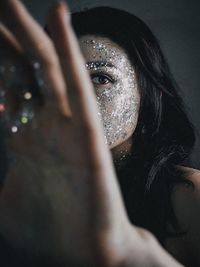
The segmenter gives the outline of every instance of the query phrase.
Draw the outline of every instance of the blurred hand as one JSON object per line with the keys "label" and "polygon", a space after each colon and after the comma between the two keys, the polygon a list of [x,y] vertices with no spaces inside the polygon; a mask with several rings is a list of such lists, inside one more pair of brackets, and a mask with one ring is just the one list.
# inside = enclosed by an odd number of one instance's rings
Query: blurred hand
{"label": "blurred hand", "polygon": [[[29,14],[22,4],[16,0],[3,0],[0,4],[0,19],[4,25],[0,29],[0,65],[6,68],[2,80],[1,92],[5,91],[6,95],[5,111],[1,111],[1,116],[5,121],[7,148],[14,159],[11,163],[1,192],[0,205],[0,233],[15,248],[19,248],[33,258],[39,257],[37,261],[61,263],[65,266],[69,264],[85,266],[113,266],[140,266],[145,266],[149,260],[149,244],[157,244],[153,237],[146,231],[130,225],[125,210],[112,162],[110,152],[104,141],[103,130],[99,120],[94,91],[79,48],[78,43],[70,24],[69,12],[63,3],[59,3],[51,10],[48,21],[48,26],[52,39],[47,36],[43,30]],[[28,109],[32,115],[23,120],[23,112]]]}

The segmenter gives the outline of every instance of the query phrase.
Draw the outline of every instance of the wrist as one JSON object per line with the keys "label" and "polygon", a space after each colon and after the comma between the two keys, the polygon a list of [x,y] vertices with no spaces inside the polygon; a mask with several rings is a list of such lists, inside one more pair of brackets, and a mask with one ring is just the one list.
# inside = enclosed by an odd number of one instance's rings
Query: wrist
{"label": "wrist", "polygon": [[126,254],[126,261],[125,259],[126,264],[124,266],[128,267],[139,266],[144,267],[142,266],[155,267],[184,267],[180,263],[175,260],[159,243],[153,234],[152,234],[147,230],[141,228],[133,227],[132,225],[132,234],[128,235],[131,237],[131,242],[129,242],[129,247]]}
{"label": "wrist", "polygon": [[151,264],[147,265],[153,267],[169,267],[167,266],[174,267],[182,267],[184,266],[180,263],[171,255],[161,246],[155,237],[151,234],[150,235],[149,240],[147,243],[147,248],[149,251],[149,260]]}

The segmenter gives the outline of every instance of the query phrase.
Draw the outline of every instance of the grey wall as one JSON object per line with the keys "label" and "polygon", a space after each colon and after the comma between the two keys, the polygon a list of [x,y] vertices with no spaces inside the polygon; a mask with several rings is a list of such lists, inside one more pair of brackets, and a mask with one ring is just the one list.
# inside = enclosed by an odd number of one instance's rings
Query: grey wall
{"label": "grey wall", "polygon": [[[200,99],[200,90],[199,86],[200,82],[199,78],[200,76],[200,18],[199,14],[200,8],[200,0],[133,0],[109,0],[108,1],[102,0],[77,0],[79,1],[67,0],[72,12],[89,7],[104,5],[108,5],[121,8],[133,13],[143,19],[150,27],[159,39],[162,47],[175,77],[182,90],[183,96],[187,106],[189,114],[198,132],[200,132],[200,121],[199,117],[200,109],[199,105]],[[23,0],[31,12],[40,23],[44,24],[46,15],[49,8],[55,1],[51,0]],[[197,135],[197,142],[193,154],[193,159],[194,167],[200,168],[200,137]]]}

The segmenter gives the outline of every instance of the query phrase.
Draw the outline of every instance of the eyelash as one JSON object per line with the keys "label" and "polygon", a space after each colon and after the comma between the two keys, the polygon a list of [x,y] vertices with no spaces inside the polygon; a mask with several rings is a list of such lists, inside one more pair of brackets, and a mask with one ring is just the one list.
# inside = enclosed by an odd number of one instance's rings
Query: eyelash
{"label": "eyelash", "polygon": [[[107,85],[110,81],[110,83],[114,84],[115,80],[109,75],[104,73],[94,73],[92,74],[91,75],[91,79],[94,84],[98,86],[105,85]],[[92,80],[97,77],[98,78],[108,79],[107,80],[107,82],[105,83],[100,83],[102,82],[96,83]]]}

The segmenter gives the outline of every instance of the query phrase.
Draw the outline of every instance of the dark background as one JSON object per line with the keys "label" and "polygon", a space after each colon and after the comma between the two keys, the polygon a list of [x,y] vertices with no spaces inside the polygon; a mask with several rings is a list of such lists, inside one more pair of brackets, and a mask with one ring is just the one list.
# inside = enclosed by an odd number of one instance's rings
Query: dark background
{"label": "dark background", "polygon": [[[192,155],[193,167],[200,168],[200,139],[199,135],[200,129],[200,121],[199,117],[200,109],[199,105],[200,99],[199,81],[200,75],[200,17],[199,13],[200,9],[200,0],[133,0],[107,0],[68,0],[68,3],[72,12],[95,6],[107,5],[124,9],[135,14],[145,21],[150,27],[158,38],[174,75],[181,88],[183,97],[187,106],[189,115],[196,128],[197,134],[197,139],[195,148]],[[49,8],[55,1],[53,0],[24,0],[24,2],[30,11],[39,22],[44,25],[46,16]]]}

